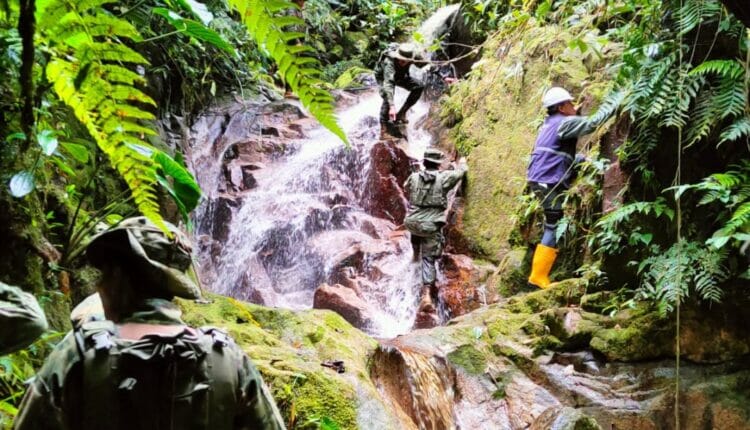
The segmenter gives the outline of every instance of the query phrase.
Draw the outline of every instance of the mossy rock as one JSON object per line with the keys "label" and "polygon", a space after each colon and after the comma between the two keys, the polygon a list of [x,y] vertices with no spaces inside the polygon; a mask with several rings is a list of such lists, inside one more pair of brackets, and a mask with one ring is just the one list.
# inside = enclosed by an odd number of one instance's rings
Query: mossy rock
{"label": "mossy rock", "polygon": [[[204,304],[183,300],[177,301],[183,310],[186,323],[195,326],[215,326],[225,329],[246,352],[261,372],[290,428],[317,428],[316,422],[325,419],[343,429],[356,429],[362,427],[357,407],[366,403],[375,420],[385,423],[383,428],[398,428],[380,399],[370,379],[366,361],[378,343],[349,324],[337,314],[322,310],[312,310],[297,312],[254,305],[218,295],[207,294],[210,303]],[[346,367],[346,372],[341,374],[320,365],[327,360],[342,360]]]}
{"label": "mossy rock", "polygon": [[485,43],[483,58],[475,66],[467,78],[453,87],[450,96],[443,99],[441,115],[444,125],[452,127],[449,140],[461,154],[468,155],[468,170],[462,233],[472,251],[494,262],[499,262],[510,249],[510,240],[519,221],[530,216],[522,213],[525,207],[521,198],[526,184],[526,170],[538,127],[542,123],[545,113],[541,105],[542,92],[553,85],[563,85],[574,93],[599,99],[612,82],[604,65],[618,56],[617,49],[608,50],[601,58],[581,53],[569,43],[577,37],[570,29],[549,25],[542,25],[532,18],[518,34],[493,37]]}
{"label": "mossy rock", "polygon": [[601,426],[592,418],[588,416],[579,410],[569,407],[562,407],[560,408],[550,408],[543,412],[534,422],[531,426],[529,430],[547,430],[551,429],[558,430],[602,430]]}
{"label": "mossy rock", "polygon": [[611,328],[606,328],[596,331],[591,339],[590,346],[604,355],[609,361],[637,361],[672,356],[674,352],[675,334],[673,322],[668,318],[661,317],[657,312],[644,307],[638,309],[624,311],[618,314],[613,321]]}
{"label": "mossy rock", "polygon": [[528,277],[530,272],[531,258],[532,254],[527,247],[517,247],[506,253],[499,265],[497,272],[493,277],[493,281],[496,290],[501,297],[509,297],[521,293],[533,292],[538,290],[537,288],[528,284]]}
{"label": "mossy rock", "polygon": [[470,345],[463,345],[447,354],[448,361],[464,370],[471,375],[478,375],[485,372],[487,365],[485,354]]}

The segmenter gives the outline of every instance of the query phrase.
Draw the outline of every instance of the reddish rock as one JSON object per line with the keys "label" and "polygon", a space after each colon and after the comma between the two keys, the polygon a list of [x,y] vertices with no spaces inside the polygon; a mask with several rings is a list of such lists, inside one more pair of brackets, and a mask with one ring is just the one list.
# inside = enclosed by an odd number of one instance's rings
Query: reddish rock
{"label": "reddish rock", "polygon": [[418,311],[415,320],[413,328],[416,329],[423,329],[432,328],[440,325],[440,321],[439,317],[436,312],[428,312]]}
{"label": "reddish rock", "polygon": [[354,326],[362,329],[370,325],[372,318],[372,311],[370,305],[357,295],[354,290],[339,284],[333,285],[324,284],[317,288],[314,295],[313,308],[318,309],[328,309],[336,312]]}
{"label": "reddish rock", "polygon": [[449,254],[444,254],[441,259],[442,270],[444,277],[444,281],[438,283],[439,291],[439,297],[447,310],[451,318],[465,314],[477,308],[482,304],[480,294],[478,290],[478,271],[474,265],[471,258],[465,255]]}
{"label": "reddish rock", "polygon": [[410,173],[409,158],[406,153],[391,141],[380,141],[373,146],[370,153],[370,167],[366,183],[366,191],[363,197],[363,206],[368,213],[374,216],[390,220],[397,224],[401,224],[405,216],[408,203],[401,186]]}
{"label": "reddish rock", "polygon": [[453,253],[471,255],[470,243],[463,233],[464,229],[463,219],[464,209],[464,205],[461,197],[456,197],[452,203],[448,215],[448,221],[444,231],[447,241],[446,251]]}

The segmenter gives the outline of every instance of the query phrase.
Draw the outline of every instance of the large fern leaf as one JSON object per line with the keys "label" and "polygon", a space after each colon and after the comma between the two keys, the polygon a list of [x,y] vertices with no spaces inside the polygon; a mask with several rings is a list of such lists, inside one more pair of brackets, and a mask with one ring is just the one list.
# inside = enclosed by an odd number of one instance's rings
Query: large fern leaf
{"label": "large fern leaf", "polygon": [[677,12],[677,28],[679,33],[685,35],[700,25],[704,25],[717,20],[721,13],[722,7],[721,3],[717,0],[686,0]]}
{"label": "large fern leaf", "polygon": [[131,24],[110,14],[102,6],[112,0],[86,0],[75,2],[60,0],[43,0],[38,3],[38,14],[39,29],[51,43],[49,50],[51,58],[46,68],[46,75],[58,97],[71,108],[76,118],[82,123],[130,188],[136,205],[143,214],[165,229],[159,210],[155,188],[157,183],[156,164],[151,158],[139,152],[136,148],[150,146],[143,139],[145,135],[155,134],[152,130],[139,124],[139,120],[151,120],[155,116],[144,108],[150,105],[155,107],[155,102],[135,85],[146,83],[141,76],[129,70],[126,65],[147,65],[146,59],[123,43],[124,39],[139,41],[141,35]]}
{"label": "large fern leaf", "polygon": [[295,31],[295,28],[304,26],[304,21],[289,13],[299,8],[297,5],[285,0],[229,0],[228,2],[232,8],[238,11],[243,22],[262,50],[276,62],[281,77],[299,97],[302,103],[320,123],[346,143],[348,143],[346,135],[337,122],[334,110],[334,98],[322,87],[323,83],[320,79],[320,63],[315,57],[306,54],[312,53],[312,49],[304,45],[294,44],[305,34]]}
{"label": "large fern leaf", "polygon": [[738,140],[742,138],[750,138],[750,116],[744,115],[736,121],[730,125],[721,133],[719,145],[726,142]]}

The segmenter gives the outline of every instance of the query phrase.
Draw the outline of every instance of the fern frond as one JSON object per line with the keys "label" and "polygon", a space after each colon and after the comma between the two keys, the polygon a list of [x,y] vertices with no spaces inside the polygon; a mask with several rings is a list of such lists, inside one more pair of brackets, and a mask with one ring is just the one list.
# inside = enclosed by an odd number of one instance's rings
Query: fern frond
{"label": "fern frond", "polygon": [[703,76],[711,74],[735,80],[739,80],[745,77],[745,69],[743,64],[736,60],[710,60],[702,63],[693,69],[689,74]]}
{"label": "fern frond", "polygon": [[690,76],[685,68],[679,72],[678,83],[675,87],[673,94],[669,97],[669,101],[658,124],[662,127],[671,127],[681,129],[686,126],[689,116],[689,110],[692,102],[697,96],[701,88],[705,82],[705,78],[698,76]]}
{"label": "fern frond", "polygon": [[737,80],[729,77],[723,77],[718,87],[715,100],[721,119],[725,119],[729,117],[737,117],[743,115],[747,106],[746,91],[744,81]]}
{"label": "fern frond", "polygon": [[149,96],[134,85],[145,82],[142,77],[127,68],[127,64],[147,65],[146,59],[129,47],[118,41],[122,39],[140,40],[140,34],[131,24],[108,13],[101,6],[112,1],[104,0],[86,0],[78,2],[51,0],[44,3],[42,16],[40,29],[51,41],[62,41],[50,47],[51,58],[45,70],[46,76],[60,100],[72,109],[74,115],[85,128],[129,186],[134,200],[140,211],[155,223],[166,230],[160,213],[155,187],[157,183],[156,164],[152,159],[135,149],[133,145],[150,146],[140,136],[155,134],[151,129],[140,124],[138,120],[153,120],[154,115],[140,107],[157,104]]}
{"label": "fern frond", "polygon": [[719,145],[720,145],[726,142],[739,140],[744,137],[746,139],[750,137],[750,117],[746,115],[740,118],[725,129],[722,133],[720,137]]}
{"label": "fern frond", "polygon": [[320,62],[313,57],[300,55],[309,51],[296,47],[292,42],[304,36],[304,33],[294,31],[294,27],[304,25],[304,21],[296,17],[281,14],[299,8],[296,4],[283,0],[229,0],[230,7],[238,11],[250,34],[267,54],[273,58],[279,69],[279,74],[299,98],[302,103],[319,122],[343,141],[348,144],[347,136],[337,123],[332,96],[323,87],[323,83],[319,78]]}
{"label": "fern frond", "polygon": [[715,89],[711,86],[707,86],[698,96],[690,116],[691,120],[690,126],[687,130],[686,135],[686,147],[691,146],[708,136],[713,128],[720,113],[718,109],[717,103],[715,103]]}
{"label": "fern frond", "polygon": [[700,24],[716,21],[719,17],[722,11],[722,5],[716,0],[686,0],[681,8],[677,12],[677,28],[679,33],[683,35],[690,32]]}
{"label": "fern frond", "polygon": [[695,291],[700,299],[715,302],[720,301],[723,295],[723,289],[718,285],[730,277],[730,272],[724,264],[729,253],[725,250],[719,250],[694,242],[690,242],[682,240],[674,244],[665,252],[649,257],[640,264],[638,272],[641,277],[642,284],[639,288],[639,297],[657,301],[660,311],[665,313],[671,311],[675,305],[689,296],[691,290]]}

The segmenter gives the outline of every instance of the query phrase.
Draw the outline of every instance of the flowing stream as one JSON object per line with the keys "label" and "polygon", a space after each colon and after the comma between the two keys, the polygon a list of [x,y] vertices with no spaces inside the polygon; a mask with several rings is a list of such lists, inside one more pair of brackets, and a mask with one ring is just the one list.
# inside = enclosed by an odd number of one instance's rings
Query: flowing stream
{"label": "flowing stream", "polygon": [[[197,212],[196,233],[202,270],[213,275],[203,277],[205,285],[211,291],[270,306],[298,310],[312,307],[316,288],[325,283],[335,284],[343,277],[355,281],[358,295],[369,307],[370,318],[363,329],[378,337],[392,337],[409,331],[414,323],[420,285],[417,263],[412,262],[412,250],[407,235],[398,232],[397,220],[372,215],[373,200],[392,198],[367,192],[373,167],[370,157],[373,146],[378,142],[380,97],[373,89],[348,97],[338,111],[339,121],[352,143],[348,149],[333,134],[301,115],[278,116],[276,111],[295,112],[295,102],[285,101],[270,110],[262,104],[239,105],[235,103],[220,107],[198,119],[190,131],[188,145],[196,150],[187,156],[207,197]],[[430,134],[416,127],[427,114],[428,104],[420,101],[409,113],[408,142],[400,141],[399,148],[417,161],[431,140]],[[232,186],[232,175],[240,175],[253,186],[241,191]],[[291,126],[299,135],[292,138],[274,134]],[[407,93],[398,89],[396,102],[401,104]],[[238,168],[233,167],[244,158],[246,162]]]}

